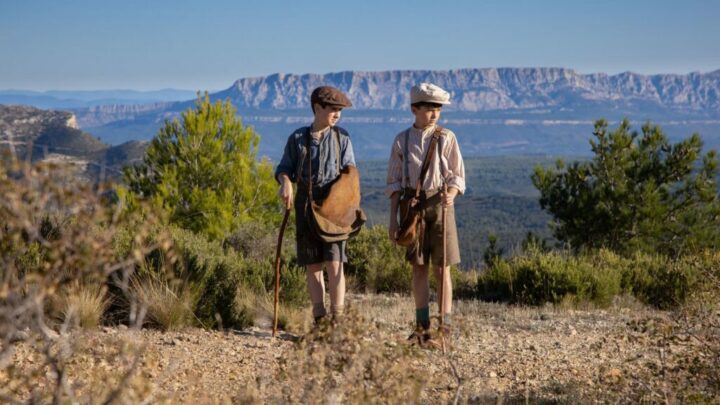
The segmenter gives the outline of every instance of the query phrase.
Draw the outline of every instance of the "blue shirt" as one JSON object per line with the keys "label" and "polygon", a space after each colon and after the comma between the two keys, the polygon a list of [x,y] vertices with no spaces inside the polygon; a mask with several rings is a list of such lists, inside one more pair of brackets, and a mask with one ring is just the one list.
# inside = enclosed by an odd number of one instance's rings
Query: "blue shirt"
{"label": "blue shirt", "polygon": [[[275,178],[278,179],[278,175],[282,173],[286,174],[292,182],[308,183],[308,169],[307,160],[304,160],[307,139],[310,138],[310,156],[312,168],[312,181],[314,186],[321,187],[330,183],[338,177],[341,169],[350,166],[356,166],[352,145],[347,131],[339,127],[328,128],[321,139],[313,139],[310,134],[310,126],[298,128],[288,138],[282,158],[275,171]],[[336,147],[336,140],[335,131],[339,132],[340,148],[340,168],[337,168]],[[298,166],[302,162],[302,167],[298,178]]]}

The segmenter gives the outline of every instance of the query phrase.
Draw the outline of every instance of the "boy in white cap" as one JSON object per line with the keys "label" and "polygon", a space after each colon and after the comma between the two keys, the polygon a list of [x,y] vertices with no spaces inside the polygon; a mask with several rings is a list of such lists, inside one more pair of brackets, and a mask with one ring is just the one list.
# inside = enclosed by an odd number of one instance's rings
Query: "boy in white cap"
{"label": "boy in white cap", "polygon": [[[396,240],[399,227],[398,216],[399,202],[403,193],[415,193],[416,184],[420,178],[420,206],[422,210],[421,218],[424,223],[417,241],[414,245],[407,248],[406,257],[413,267],[412,287],[416,310],[416,328],[410,339],[422,345],[431,343],[429,305],[429,268],[432,263],[438,287],[442,281],[442,305],[443,335],[450,332],[452,305],[452,286],[449,266],[460,263],[460,257],[453,204],[455,197],[465,192],[465,175],[463,161],[457,140],[453,132],[437,125],[444,105],[450,104],[450,94],[435,84],[422,83],[411,88],[410,96],[411,110],[415,118],[414,124],[397,135],[393,141],[388,167],[386,194],[391,200],[389,227],[390,240]],[[434,137],[436,138],[435,151],[423,179],[421,179],[422,166]],[[446,252],[445,263],[447,267],[443,268],[443,249],[442,210],[444,206],[446,210]]]}

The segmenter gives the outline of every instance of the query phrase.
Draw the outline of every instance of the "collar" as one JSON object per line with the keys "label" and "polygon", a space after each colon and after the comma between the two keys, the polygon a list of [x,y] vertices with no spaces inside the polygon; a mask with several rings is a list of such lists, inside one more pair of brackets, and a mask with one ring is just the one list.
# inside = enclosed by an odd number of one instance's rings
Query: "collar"
{"label": "collar", "polygon": [[333,127],[328,127],[323,133],[322,131],[323,136],[319,139],[314,138],[311,134],[312,130],[312,124],[311,124],[306,127],[305,132],[305,136],[307,136],[310,140],[312,142],[320,143],[326,139],[328,134],[332,131]]}
{"label": "collar", "polygon": [[410,127],[411,129],[411,135],[419,136],[423,137],[427,136],[432,135],[437,127],[437,125],[432,125],[428,127],[423,129],[419,129],[415,127],[414,128],[414,125]]}

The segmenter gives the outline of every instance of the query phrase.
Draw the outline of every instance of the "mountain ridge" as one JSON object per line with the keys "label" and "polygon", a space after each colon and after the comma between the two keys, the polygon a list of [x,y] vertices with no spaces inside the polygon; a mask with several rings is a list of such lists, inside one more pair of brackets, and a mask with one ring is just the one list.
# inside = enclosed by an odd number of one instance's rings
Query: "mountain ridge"
{"label": "mountain ridge", "polygon": [[[357,157],[361,159],[377,159],[386,157],[391,137],[410,123],[409,87],[423,81],[434,82],[450,91],[452,104],[444,109],[441,123],[456,131],[464,151],[469,155],[534,154],[587,154],[594,121],[602,117],[613,123],[628,117],[636,128],[646,121],[661,125],[674,142],[697,131],[702,135],[708,148],[720,148],[720,69],[704,73],[671,74],[599,73],[582,74],[572,69],[559,67],[522,68],[472,68],[436,70],[345,71],[322,74],[293,74],[283,73],[239,79],[226,89],[208,94],[211,100],[231,100],[244,124],[253,126],[262,136],[259,153],[277,160],[280,151],[276,145],[283,144],[290,131],[313,120],[308,100],[311,92],[318,85],[332,85],[346,92],[355,105],[344,111],[341,124],[353,134]],[[182,101],[135,104],[116,104],[73,109],[80,127],[114,146],[132,140],[150,140],[166,120],[174,118],[195,104],[195,99]]]}
{"label": "mountain ridge", "polygon": [[[346,92],[354,104],[352,111],[378,111],[392,115],[407,112],[409,104],[409,90],[412,85],[425,81],[436,83],[450,92],[452,104],[444,110],[449,113],[497,115],[502,114],[526,115],[524,118],[555,117],[594,119],[609,114],[616,116],[631,115],[649,119],[720,119],[720,69],[708,73],[668,74],[646,75],[628,72],[612,75],[604,73],[581,74],[570,68],[466,68],[462,69],[440,70],[345,71],[325,74],[288,74],[282,73],[238,79],[227,89],[208,94],[212,100],[231,100],[241,115],[265,114],[278,115],[294,112],[308,114],[310,93],[316,86],[332,85]],[[80,125],[84,127],[96,127],[123,120],[160,122],[193,105],[193,100],[129,105],[113,104],[71,110],[77,114]]]}
{"label": "mountain ridge", "polygon": [[323,74],[289,74],[277,73],[268,76],[238,79],[229,88],[212,94],[217,98],[230,98],[238,108],[271,109],[292,109],[307,108],[310,91],[319,85],[330,84],[346,92],[357,109],[405,109],[409,103],[409,88],[416,83],[426,81],[435,83],[449,91],[453,102],[446,110],[472,112],[513,109],[528,109],[554,107],[577,101],[597,102],[630,99],[653,101],[666,108],[687,109],[691,111],[708,110],[716,114],[720,112],[720,70],[704,73],[646,75],[628,72],[611,75],[604,73],[581,74],[570,68],[465,68],[467,69],[433,70],[348,71]]}

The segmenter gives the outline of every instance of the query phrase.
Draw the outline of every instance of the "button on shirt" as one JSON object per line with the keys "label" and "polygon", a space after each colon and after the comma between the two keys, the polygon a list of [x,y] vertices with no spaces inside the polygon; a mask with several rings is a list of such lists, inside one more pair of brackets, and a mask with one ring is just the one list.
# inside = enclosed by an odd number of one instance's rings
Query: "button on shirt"
{"label": "button on shirt", "polygon": [[[388,166],[385,194],[389,197],[395,192],[400,191],[405,187],[415,188],[429,144],[436,127],[432,126],[425,129],[418,129],[413,126],[407,130],[400,132],[393,141]],[[442,188],[443,178],[448,187],[455,187],[462,195],[465,191],[465,174],[464,165],[455,134],[447,129],[443,129],[444,136],[439,139],[438,147],[441,151],[440,158],[436,154],[429,168],[424,182],[421,186],[424,191],[435,191]],[[404,178],[404,166],[405,134],[409,130],[408,143],[408,164],[409,184]]]}
{"label": "button on shirt", "polygon": [[[314,186],[321,187],[330,183],[338,176],[340,171],[337,167],[335,129],[339,132],[341,164],[341,168],[349,166],[356,166],[352,146],[347,131],[339,127],[328,128],[320,139],[312,138],[310,134],[310,126],[297,129],[288,138],[282,158],[275,171],[275,177],[282,173],[286,174],[292,182],[308,183],[308,168],[307,161],[303,159],[306,147],[306,140],[310,137],[310,149],[309,153],[312,167],[312,181]],[[298,164],[303,164],[300,172],[301,179],[298,179]]]}

